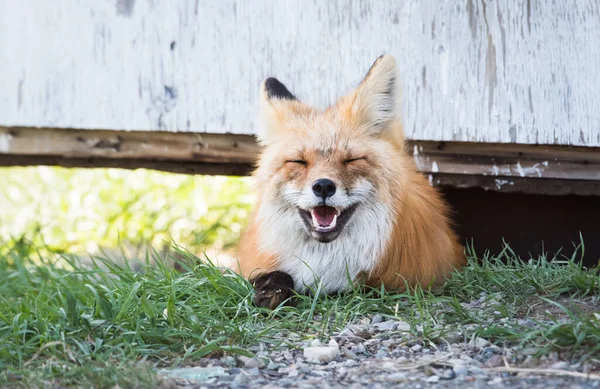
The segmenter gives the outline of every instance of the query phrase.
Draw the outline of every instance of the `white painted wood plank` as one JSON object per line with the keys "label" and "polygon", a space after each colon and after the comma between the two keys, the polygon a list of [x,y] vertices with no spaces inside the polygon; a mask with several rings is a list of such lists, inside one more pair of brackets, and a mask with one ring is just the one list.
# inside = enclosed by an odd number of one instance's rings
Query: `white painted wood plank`
{"label": "white painted wood plank", "polygon": [[403,1],[289,0],[209,0],[117,0],[105,1],[69,0],[2,0],[0,10],[0,125],[147,130],[254,133],[257,90],[262,78],[276,76],[305,101],[323,107],[358,83],[374,59],[385,51],[397,56],[404,84],[405,121],[408,135],[414,139],[533,143],[600,146],[600,110],[597,96],[600,90],[600,6],[598,0],[582,0],[550,2],[543,0],[407,0]]}

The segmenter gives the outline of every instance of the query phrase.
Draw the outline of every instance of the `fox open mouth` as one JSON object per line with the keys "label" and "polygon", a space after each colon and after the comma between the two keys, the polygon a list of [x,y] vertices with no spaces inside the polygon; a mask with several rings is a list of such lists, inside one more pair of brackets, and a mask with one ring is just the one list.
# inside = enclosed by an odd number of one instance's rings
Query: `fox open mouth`
{"label": "fox open mouth", "polygon": [[344,210],[337,209],[337,208],[325,205],[320,205],[309,210],[299,209],[303,222],[313,238],[320,242],[327,243],[336,239],[354,212],[357,205],[354,205]]}

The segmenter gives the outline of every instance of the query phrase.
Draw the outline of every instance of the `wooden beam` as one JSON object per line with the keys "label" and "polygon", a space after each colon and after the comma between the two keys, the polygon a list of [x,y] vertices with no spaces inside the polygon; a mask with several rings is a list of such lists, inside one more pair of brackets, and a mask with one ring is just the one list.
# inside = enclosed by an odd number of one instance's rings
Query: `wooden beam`
{"label": "wooden beam", "polygon": [[8,167],[25,166],[58,166],[70,168],[112,168],[135,169],[143,168],[183,174],[221,175],[236,176],[243,176],[250,175],[253,169],[253,165],[249,164],[244,164],[193,162],[166,160],[130,159],[82,158],[66,158],[58,156],[14,155],[4,155],[0,154],[0,167],[4,166]]}
{"label": "wooden beam", "polygon": [[[54,165],[69,167],[116,167],[132,169],[147,168],[189,174],[245,175],[250,174],[260,150],[253,136],[229,134],[204,134],[173,132],[90,130],[19,127],[0,127],[0,166]],[[589,194],[600,195],[600,148],[557,146],[453,142],[409,141],[407,147],[412,154],[419,170],[427,175],[433,186],[478,187],[497,191],[558,194]]]}
{"label": "wooden beam", "polygon": [[81,129],[13,127],[0,127],[0,153],[18,155],[59,156],[72,159],[89,158],[116,160],[138,160],[142,159],[202,163],[233,163],[252,164],[259,150],[253,136],[229,134],[214,134],[178,132],[146,131],[80,130]]}
{"label": "wooden beam", "polygon": [[426,173],[443,173],[465,175],[475,175],[499,177],[560,179],[571,180],[600,180],[600,148],[594,147],[581,147],[538,145],[477,143],[461,142],[432,142],[414,141],[409,145],[420,170]]}

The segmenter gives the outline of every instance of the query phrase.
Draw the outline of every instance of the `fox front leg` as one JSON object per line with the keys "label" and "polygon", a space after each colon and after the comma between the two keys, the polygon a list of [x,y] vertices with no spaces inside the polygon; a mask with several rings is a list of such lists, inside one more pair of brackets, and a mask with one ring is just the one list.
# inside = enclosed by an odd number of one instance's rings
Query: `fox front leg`
{"label": "fox front leg", "polygon": [[255,289],[255,293],[254,302],[257,307],[266,307],[273,310],[285,301],[285,305],[294,305],[292,297],[293,296],[294,280],[289,274],[281,271],[274,271],[272,272],[262,274],[257,277],[250,280]]}

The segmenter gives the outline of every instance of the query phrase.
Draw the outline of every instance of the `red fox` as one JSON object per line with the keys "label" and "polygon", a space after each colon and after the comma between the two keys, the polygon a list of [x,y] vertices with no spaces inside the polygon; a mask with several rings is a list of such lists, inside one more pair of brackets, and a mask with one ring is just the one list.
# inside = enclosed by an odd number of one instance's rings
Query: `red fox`
{"label": "red fox", "polygon": [[450,225],[448,207],[439,194],[417,170],[413,158],[405,151],[405,140],[400,114],[400,91],[395,57],[386,54],[377,59],[356,89],[325,110],[316,109],[303,104],[276,78],[268,78],[262,83],[260,94],[260,127],[257,137],[263,148],[254,177],[257,190],[257,200],[251,221],[238,247],[238,271],[252,282],[256,289],[255,303],[260,306],[275,307],[292,295],[292,289],[302,293],[319,285],[326,292],[343,291],[361,282],[378,288],[383,283],[386,289],[402,289],[407,284],[428,286],[432,281],[438,284],[465,261],[464,251]]}

